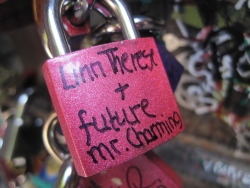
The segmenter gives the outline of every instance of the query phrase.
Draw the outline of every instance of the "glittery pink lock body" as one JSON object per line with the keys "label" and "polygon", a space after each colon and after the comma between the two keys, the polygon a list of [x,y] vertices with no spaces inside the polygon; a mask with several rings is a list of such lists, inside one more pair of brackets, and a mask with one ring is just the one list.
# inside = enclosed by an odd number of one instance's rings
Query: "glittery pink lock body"
{"label": "glittery pink lock body", "polygon": [[119,166],[110,169],[102,173],[86,178],[80,179],[78,187],[96,187],[111,188],[109,187],[116,188],[136,188],[136,187],[140,188],[144,187],[151,188],[182,188],[182,181],[180,177],[163,161],[156,155],[151,152],[145,155],[141,155]]}
{"label": "glittery pink lock body", "polygon": [[166,72],[164,68],[154,40],[153,38],[139,38],[139,39],[116,42],[93,47],[48,60],[45,64],[43,68],[45,79],[57,114],[78,174],[82,176],[89,176],[120,164],[148,151],[177,135],[179,133],[184,130],[184,126],[168,80]]}

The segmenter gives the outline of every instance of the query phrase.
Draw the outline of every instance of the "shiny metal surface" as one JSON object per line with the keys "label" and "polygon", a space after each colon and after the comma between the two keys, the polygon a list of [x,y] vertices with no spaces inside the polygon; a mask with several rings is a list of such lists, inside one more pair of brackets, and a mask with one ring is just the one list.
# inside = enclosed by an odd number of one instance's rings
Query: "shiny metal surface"
{"label": "shiny metal surface", "polygon": [[57,116],[56,113],[52,113],[49,118],[46,122],[43,128],[43,132],[42,135],[44,144],[46,149],[52,157],[58,161],[60,163],[61,163],[66,159],[69,157],[69,153],[66,153],[64,147],[66,147],[65,140],[64,136],[61,136],[61,140],[59,141],[60,143],[57,142],[56,139],[58,140],[58,136],[56,134],[56,125],[58,122]]}
{"label": "shiny metal surface", "polygon": [[[160,23],[149,17],[145,16],[136,16],[133,18],[136,26],[136,29],[140,31],[147,30],[151,31],[155,31],[163,29],[164,25]],[[122,29],[116,20],[110,20],[110,21],[103,24],[93,29],[93,33],[95,37],[100,37],[104,35],[111,35],[115,33],[119,33],[123,30]]]}
{"label": "shiny metal surface", "polygon": [[93,8],[99,12],[104,18],[109,19],[114,18],[114,17],[107,8],[98,2],[95,3]]}
{"label": "shiny metal surface", "polygon": [[114,14],[115,17],[120,25],[121,29],[122,27],[122,32],[124,39],[135,39],[139,37],[139,35],[136,29],[133,19],[129,10],[128,9],[127,5],[121,0],[99,0],[99,2],[106,6],[110,11],[110,12]]}
{"label": "shiny metal surface", "polygon": [[28,101],[30,96],[34,93],[34,90],[31,88],[29,88],[21,94],[19,96],[17,100],[16,111],[12,122],[7,126],[5,134],[3,139],[3,143],[2,147],[0,151],[0,156],[7,161],[10,162],[13,156],[15,144],[16,144],[18,132],[20,127],[23,125],[23,115],[24,115],[27,104]]}
{"label": "shiny metal surface", "polygon": [[[98,2],[97,2],[94,0],[93,2],[89,2],[93,4],[89,5],[87,5],[91,11],[91,7],[92,8],[96,10],[105,18],[114,18],[113,16],[107,8]],[[77,6],[77,3],[77,2],[70,0],[64,0],[64,2],[62,8],[62,14],[67,14],[67,12],[68,12],[72,9],[73,9],[75,5]],[[84,10],[84,6],[80,4],[83,4],[81,3],[82,2],[78,3],[82,7],[75,7],[75,9],[79,8],[78,9]]]}
{"label": "shiny metal surface", "polygon": [[159,21],[153,19],[153,18],[147,16],[143,16],[139,15],[141,16],[136,16],[134,17],[134,21],[136,25],[136,28],[139,30],[160,30],[164,28],[164,24],[159,22]]}
{"label": "shiny metal surface", "polygon": [[77,25],[82,25],[86,19],[89,15],[89,13],[93,7],[95,2],[95,0],[76,0],[76,1],[73,7],[72,14],[70,17],[70,20],[72,24]]}
{"label": "shiny metal surface", "polygon": [[62,8],[62,14],[66,13],[68,11],[71,9],[73,9],[71,8],[75,5],[75,1],[69,0],[64,0]]}
{"label": "shiny metal surface", "polygon": [[56,181],[55,188],[73,188],[77,187],[78,182],[78,178],[79,178],[76,172],[73,162],[71,158],[67,158],[63,163],[59,171],[59,173]]}
{"label": "shiny metal surface", "polygon": [[[44,47],[49,57],[54,57],[66,54],[70,52],[71,50],[69,45],[65,34],[63,28],[61,18],[63,4],[65,5],[63,0],[34,0],[34,10],[35,18],[38,28],[39,32],[41,36]],[[140,37],[137,31],[131,15],[126,5],[123,1],[119,0],[99,0],[99,3],[103,4],[110,12],[114,14],[119,23],[122,30],[123,35],[124,39],[134,39]],[[94,1],[90,1],[90,3],[94,3]]]}
{"label": "shiny metal surface", "polygon": [[35,21],[36,19],[38,29],[42,39],[43,44],[47,53],[49,57],[54,57],[66,54],[70,52],[71,51],[65,35],[63,29],[61,18],[61,13],[64,0],[34,0],[34,7]]}

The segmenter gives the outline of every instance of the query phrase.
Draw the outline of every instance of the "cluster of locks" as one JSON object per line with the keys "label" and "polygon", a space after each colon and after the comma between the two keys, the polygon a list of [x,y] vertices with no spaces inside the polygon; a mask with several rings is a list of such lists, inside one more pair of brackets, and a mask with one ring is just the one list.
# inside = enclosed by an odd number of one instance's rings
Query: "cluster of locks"
{"label": "cluster of locks", "polygon": [[[179,168],[185,184],[185,168],[192,164],[193,172],[203,168],[202,176],[211,175],[210,179],[220,179],[227,177],[231,185],[244,188],[250,185],[250,172],[236,163],[227,163],[209,151],[196,149],[191,145],[179,144],[180,140],[189,141],[193,138],[181,133],[176,145],[168,141],[184,131],[185,127],[178,105],[194,112],[198,115],[212,113],[229,124],[236,133],[238,149],[247,156],[250,150],[249,140],[250,136],[250,36],[248,23],[250,10],[248,0],[212,0],[208,1],[190,0],[67,0],[0,0],[0,40],[0,59],[3,63],[0,67],[0,187],[27,188],[63,187],[72,188],[78,187],[99,188],[117,187],[122,188],[183,188],[182,178],[156,154],[158,146],[166,142],[166,146],[171,152],[160,151],[166,160]],[[36,52],[39,47],[34,48],[22,43],[22,48],[29,49],[29,54],[23,58],[16,55],[15,48],[11,43],[8,31],[18,29],[31,23],[37,28],[32,30],[41,45],[39,54],[44,53],[40,65],[33,64],[35,71],[29,71],[21,66],[26,61],[35,60]],[[31,34],[25,38],[29,40],[30,45],[34,38]]]}
{"label": "cluster of locks", "polygon": [[[249,130],[250,126],[249,122],[250,116],[250,89],[249,82],[250,78],[249,39],[249,27],[247,23],[249,10],[248,1],[215,1],[210,5],[203,3],[192,4],[185,1],[181,1],[175,5],[173,17],[180,33],[179,39],[174,33],[169,33],[164,36],[167,42],[168,49],[175,54],[178,60],[182,63],[186,70],[182,77],[176,92],[176,97],[179,104],[185,108],[194,111],[199,115],[209,113],[213,113],[218,117],[230,125],[235,131],[238,144],[238,149],[244,152],[249,152]],[[193,17],[188,14],[192,11]],[[212,11],[205,11],[207,9]]]}

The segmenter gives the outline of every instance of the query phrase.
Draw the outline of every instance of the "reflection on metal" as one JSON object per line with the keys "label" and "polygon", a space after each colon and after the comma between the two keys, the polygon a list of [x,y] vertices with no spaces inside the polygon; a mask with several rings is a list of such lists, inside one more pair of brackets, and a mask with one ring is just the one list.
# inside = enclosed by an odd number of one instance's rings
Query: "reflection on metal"
{"label": "reflection on metal", "polygon": [[[63,0],[56,1],[52,0],[43,0],[42,2],[39,0],[34,0],[34,10],[35,18],[39,32],[41,36],[43,44],[47,53],[50,57],[54,57],[66,54],[70,52],[71,50],[65,35],[61,19],[63,3]],[[110,12],[114,14],[115,17],[118,21],[122,29],[122,34],[123,32],[124,39],[134,39],[140,37],[136,29],[134,22],[128,9],[124,2],[120,0],[104,0],[99,2],[103,4],[103,5],[107,7]]]}
{"label": "reflection on metal", "polygon": [[58,121],[56,113],[52,113],[49,118],[46,122],[43,128],[43,139],[45,147],[50,154],[51,155],[60,163],[69,157],[69,155],[67,147],[64,136],[62,135],[57,135],[59,134],[57,129],[60,128],[58,122]]}
{"label": "reflection on metal", "polygon": [[85,24],[84,23],[95,3],[95,0],[64,0],[62,8],[62,14],[69,14],[69,18],[72,24],[77,25],[75,26],[79,26],[83,24]]}
{"label": "reflection on metal", "polygon": [[94,5],[94,9],[101,14],[104,18],[108,19],[113,18],[113,16],[108,9],[106,9],[103,5],[98,2],[97,1]]}
{"label": "reflection on metal", "polygon": [[125,3],[121,0],[103,0],[99,2],[102,3],[109,9],[111,13],[113,13],[119,24],[122,29],[122,33],[124,38],[127,39],[135,39],[139,37],[139,35],[137,31],[132,17]]}
{"label": "reflection on metal", "polygon": [[[155,31],[160,30],[164,27],[163,26],[162,24],[157,22],[151,18],[146,16],[136,16],[133,18],[136,26],[136,29],[140,31],[146,30],[151,31]],[[112,35],[115,33],[119,33],[122,31],[121,27],[117,22],[116,20],[111,20],[95,28],[93,28],[94,37],[99,37],[105,35]]]}
{"label": "reflection on metal", "polygon": [[70,20],[72,24],[76,25],[80,25],[84,24],[84,22],[89,15],[90,10],[92,9],[95,2],[95,0],[76,0],[75,5],[73,7],[73,11],[72,9],[73,14],[70,16]]}
{"label": "reflection on metal", "polygon": [[64,14],[70,10],[70,8],[71,10],[74,5],[75,5],[75,1],[69,0],[64,0],[62,8],[62,14]]}
{"label": "reflection on metal", "polygon": [[55,188],[73,188],[77,187],[78,182],[78,178],[79,178],[77,174],[73,163],[71,158],[69,158],[64,161],[59,171],[59,172],[55,186]]}
{"label": "reflection on metal", "polygon": [[50,57],[54,57],[66,54],[70,52],[70,48],[63,30],[63,26],[61,20],[61,13],[63,4],[63,0],[53,1],[55,0],[34,0],[34,9],[35,19],[37,23],[38,30],[41,36],[43,44],[47,53]]}

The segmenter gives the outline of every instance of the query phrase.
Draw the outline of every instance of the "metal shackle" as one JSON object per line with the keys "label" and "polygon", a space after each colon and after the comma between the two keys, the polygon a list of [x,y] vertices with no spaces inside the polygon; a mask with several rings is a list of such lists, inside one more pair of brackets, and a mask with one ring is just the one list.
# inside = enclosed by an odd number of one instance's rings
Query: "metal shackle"
{"label": "metal shackle", "polygon": [[68,11],[67,9],[71,9],[70,12],[72,12],[74,13],[69,16],[70,22],[74,25],[78,26],[83,25],[86,19],[89,15],[90,10],[93,8],[95,1],[96,0],[64,0],[63,7],[65,10],[63,11]]}
{"label": "metal shackle", "polygon": [[124,39],[134,39],[139,38],[139,34],[138,33],[135,25],[134,20],[130,11],[127,6],[123,1],[124,0],[99,0],[99,2],[103,4],[113,15],[118,21],[119,24],[121,28]]}
{"label": "metal shackle", "polygon": [[[62,11],[63,4],[65,0],[44,0],[43,3],[35,3],[40,1],[38,0],[34,0],[34,7],[35,17],[40,35],[41,35],[43,44],[47,53],[50,57],[54,57],[66,54],[71,52],[71,50],[66,37],[61,19]],[[121,26],[124,39],[134,39],[139,37],[132,17],[125,3],[121,0],[99,0],[99,2],[106,6],[109,10],[116,18]]]}
{"label": "metal shackle", "polygon": [[79,176],[78,176],[74,166],[73,162],[71,158],[67,158],[63,163],[59,171],[57,179],[55,184],[55,188],[73,188],[78,187],[79,180]]}
{"label": "metal shackle", "polygon": [[57,134],[59,134],[60,133],[56,132],[60,127],[60,125],[58,122],[57,116],[55,112],[52,112],[45,124],[43,128],[42,134],[44,145],[46,149],[52,157],[60,163],[63,163],[64,160],[70,157],[68,149],[66,145],[65,137]]}

